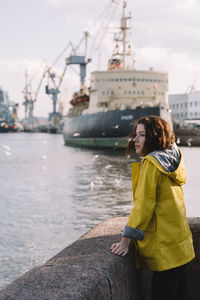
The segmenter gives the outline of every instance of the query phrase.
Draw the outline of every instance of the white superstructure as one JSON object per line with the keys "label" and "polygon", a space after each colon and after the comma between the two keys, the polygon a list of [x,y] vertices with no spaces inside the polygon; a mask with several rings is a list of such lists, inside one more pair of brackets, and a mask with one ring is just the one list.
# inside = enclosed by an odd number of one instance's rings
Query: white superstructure
{"label": "white superstructure", "polygon": [[97,112],[102,111],[110,110],[119,109],[123,110],[127,108],[136,108],[139,106],[153,106],[159,104],[165,107],[168,107],[168,99],[167,95],[168,89],[168,74],[164,72],[156,72],[151,69],[148,71],[126,70],[119,70],[97,71],[92,73],[91,82],[90,99],[90,103],[88,109],[84,111],[84,114]]}

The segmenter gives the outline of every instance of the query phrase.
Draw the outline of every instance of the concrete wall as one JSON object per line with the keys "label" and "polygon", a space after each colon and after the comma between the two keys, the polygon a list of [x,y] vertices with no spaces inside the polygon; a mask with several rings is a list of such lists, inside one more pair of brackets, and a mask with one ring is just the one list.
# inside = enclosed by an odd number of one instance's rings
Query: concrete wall
{"label": "concrete wall", "polygon": [[[109,249],[112,243],[120,240],[120,234],[128,218],[114,218],[101,223],[72,244],[59,253],[43,265],[35,268],[25,274],[10,284],[0,292],[0,299],[3,300],[57,300],[55,299],[64,300],[104,300],[144,300],[150,299],[149,294],[150,289],[151,271],[145,271],[139,272],[135,270],[134,257],[134,249],[131,248],[129,254],[124,257],[120,257],[110,254]],[[195,218],[189,220],[193,235],[196,254],[196,259],[189,265],[190,277],[190,299],[195,300],[199,299],[200,291],[200,218]]]}

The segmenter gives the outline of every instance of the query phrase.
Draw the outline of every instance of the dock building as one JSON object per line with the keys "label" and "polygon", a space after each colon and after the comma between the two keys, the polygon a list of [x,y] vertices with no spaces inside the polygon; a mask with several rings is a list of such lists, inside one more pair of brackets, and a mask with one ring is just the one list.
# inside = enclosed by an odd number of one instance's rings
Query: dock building
{"label": "dock building", "polygon": [[189,93],[179,94],[170,94],[168,98],[169,106],[171,110],[172,116],[177,119],[186,120],[200,120],[200,91],[193,91]]}

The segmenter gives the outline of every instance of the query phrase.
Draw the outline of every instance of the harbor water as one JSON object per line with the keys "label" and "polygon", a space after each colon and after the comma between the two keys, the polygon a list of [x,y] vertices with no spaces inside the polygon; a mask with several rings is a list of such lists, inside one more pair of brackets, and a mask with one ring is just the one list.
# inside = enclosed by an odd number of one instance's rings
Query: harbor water
{"label": "harbor water", "polygon": [[[4,286],[35,266],[42,264],[68,245],[96,224],[108,218],[128,215],[132,205],[131,174],[131,163],[134,158],[126,159],[123,151],[111,150],[107,151],[103,150],[73,148],[64,146],[63,135],[54,135],[42,133],[8,133],[0,134],[0,160],[1,164],[0,181],[1,196],[0,223],[0,289]],[[200,205],[198,199],[200,181],[199,177],[200,155],[200,148],[187,147],[189,148],[181,148],[183,153],[187,172],[187,182],[184,187],[184,191],[188,217],[200,217]]]}

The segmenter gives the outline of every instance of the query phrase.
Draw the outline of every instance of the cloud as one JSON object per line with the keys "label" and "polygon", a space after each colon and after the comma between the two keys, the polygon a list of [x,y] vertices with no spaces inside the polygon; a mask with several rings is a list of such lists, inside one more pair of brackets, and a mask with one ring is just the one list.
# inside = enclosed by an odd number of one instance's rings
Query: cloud
{"label": "cloud", "polygon": [[[198,0],[147,0],[133,1],[129,0],[127,12],[131,11],[132,17],[131,43],[135,52],[136,68],[147,70],[151,67],[159,71],[165,71],[169,73],[169,82],[170,92],[183,92],[199,75],[200,57],[199,53],[200,45],[200,5]],[[17,32],[15,46],[12,50],[12,44],[8,45],[7,36],[9,32],[4,29],[5,35],[3,44],[7,48],[2,56],[6,59],[0,59],[0,84],[4,90],[8,90],[11,99],[21,104],[20,109],[23,115],[24,109],[22,103],[24,101],[22,92],[25,84],[25,69],[28,68],[30,76],[34,74],[43,60],[33,58],[36,57],[46,57],[49,61],[53,61],[61,51],[67,41],[72,41],[73,45],[78,46],[86,27],[91,33],[88,42],[88,50],[92,42],[100,40],[101,35],[108,24],[110,15],[105,13],[112,0],[104,0],[98,1],[86,0],[82,1],[78,0],[39,0],[38,5],[42,3],[40,14],[46,17],[39,23],[35,24],[35,18],[31,21],[34,26],[28,42],[20,27]],[[99,69],[106,69],[108,60],[111,56],[114,48],[113,36],[114,32],[113,28],[119,27],[121,14],[122,0],[117,7],[115,16],[111,21],[107,35],[103,34],[101,43],[96,44],[96,54],[92,53],[92,63],[88,65],[88,79],[90,76],[90,72]],[[62,85],[62,90],[67,88],[69,96],[80,87],[79,76],[69,66]],[[51,100],[44,92],[44,87],[42,87],[35,107],[36,115],[45,115],[52,110]],[[34,91],[40,79],[41,74],[39,72],[32,83]],[[57,71],[61,74],[64,67],[64,58],[61,58]],[[79,50],[80,54],[84,53],[84,42]],[[29,57],[29,59],[16,59],[20,57]],[[79,74],[79,66],[74,67]],[[33,15],[27,15],[30,19]],[[196,83],[200,86],[200,82]]]}

